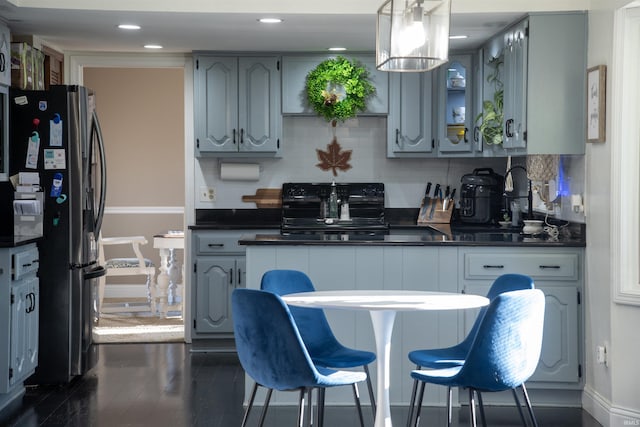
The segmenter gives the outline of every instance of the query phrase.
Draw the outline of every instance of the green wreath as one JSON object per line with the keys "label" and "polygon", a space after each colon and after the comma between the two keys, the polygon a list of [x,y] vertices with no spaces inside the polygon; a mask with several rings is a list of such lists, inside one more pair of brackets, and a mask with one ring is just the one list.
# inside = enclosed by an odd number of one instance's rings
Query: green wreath
{"label": "green wreath", "polygon": [[329,59],[322,62],[306,76],[306,86],[307,100],[317,114],[330,122],[336,120],[342,121],[356,116],[358,112],[365,111],[367,98],[375,93],[375,87],[369,82],[369,73],[366,68],[355,61],[351,61],[339,55],[334,59]]}

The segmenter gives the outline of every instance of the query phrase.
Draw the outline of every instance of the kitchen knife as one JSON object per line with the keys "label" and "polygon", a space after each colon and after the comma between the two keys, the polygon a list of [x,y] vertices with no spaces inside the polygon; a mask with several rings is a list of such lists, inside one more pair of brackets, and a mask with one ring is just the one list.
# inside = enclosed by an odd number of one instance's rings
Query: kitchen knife
{"label": "kitchen knife", "polygon": [[441,196],[440,184],[436,184],[434,191],[434,196],[432,201],[431,202],[431,207],[429,215],[429,219],[432,219],[434,214],[437,203],[439,193]]}
{"label": "kitchen knife", "polygon": [[[447,210],[449,206],[449,203],[455,203],[454,199],[456,191],[456,188],[454,188],[451,192],[449,196],[445,195],[445,199],[443,202],[443,210]],[[444,193],[447,194],[447,192]]]}
{"label": "kitchen knife", "polygon": [[423,217],[426,213],[426,210],[428,206],[430,200],[430,196],[429,196],[432,183],[428,181],[427,185],[424,198],[423,197],[421,212],[420,210],[419,217]]}
{"label": "kitchen knife", "polygon": [[446,212],[447,208],[449,202],[450,190],[450,186],[448,185],[447,184],[446,189],[444,194],[444,198],[442,202],[442,210]]}

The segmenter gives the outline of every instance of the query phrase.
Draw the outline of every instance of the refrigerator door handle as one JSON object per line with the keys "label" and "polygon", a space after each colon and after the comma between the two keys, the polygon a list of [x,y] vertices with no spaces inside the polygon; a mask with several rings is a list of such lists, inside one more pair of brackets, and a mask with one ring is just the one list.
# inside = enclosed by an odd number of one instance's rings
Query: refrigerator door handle
{"label": "refrigerator door handle", "polygon": [[95,236],[99,236],[104,214],[106,199],[107,180],[106,163],[104,142],[98,117],[95,109],[92,113],[92,135],[95,135],[98,145],[100,168],[100,194],[98,210],[95,218],[94,231]]}
{"label": "refrigerator door handle", "polygon": [[102,266],[97,266],[86,272],[85,272],[83,276],[84,280],[88,280],[97,278],[102,277],[106,275],[106,269]]}

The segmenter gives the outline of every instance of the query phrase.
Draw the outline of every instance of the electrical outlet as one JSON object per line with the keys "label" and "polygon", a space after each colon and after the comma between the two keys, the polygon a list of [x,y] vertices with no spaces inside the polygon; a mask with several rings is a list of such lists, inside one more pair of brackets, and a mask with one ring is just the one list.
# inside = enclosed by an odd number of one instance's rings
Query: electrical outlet
{"label": "electrical outlet", "polygon": [[214,187],[201,186],[200,189],[200,201],[203,202],[211,202],[215,201],[215,191]]}
{"label": "electrical outlet", "polygon": [[596,362],[599,364],[603,364],[608,367],[607,353],[607,349],[605,345],[598,345],[600,346],[596,346]]}

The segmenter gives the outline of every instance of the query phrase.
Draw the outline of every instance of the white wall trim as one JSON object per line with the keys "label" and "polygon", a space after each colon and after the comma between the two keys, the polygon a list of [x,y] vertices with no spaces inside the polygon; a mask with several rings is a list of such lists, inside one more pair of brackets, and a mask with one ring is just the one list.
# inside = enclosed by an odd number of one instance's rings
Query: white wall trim
{"label": "white wall trim", "polygon": [[191,61],[191,54],[143,54],[123,53],[113,54],[97,52],[73,52],[65,54],[65,74],[67,83],[83,85],[83,67],[118,68],[185,68],[185,65]]}
{"label": "white wall trim", "polygon": [[640,227],[637,214],[640,203],[640,130],[636,123],[640,113],[640,85],[637,80],[640,69],[640,58],[637,54],[639,48],[640,32],[640,8],[630,9],[623,8],[615,11],[614,24],[614,49],[612,65],[609,69],[610,73],[612,93],[607,97],[611,107],[611,141],[611,251],[611,262],[613,301],[620,304],[640,305]]}
{"label": "white wall trim", "polygon": [[183,206],[121,206],[117,207],[105,207],[105,214],[173,214],[184,215],[185,209]]}
{"label": "white wall trim", "polygon": [[590,414],[601,424],[606,427],[609,426],[609,421],[611,417],[611,409],[612,407],[611,402],[604,397],[587,384],[585,386],[582,397],[582,407]]}

